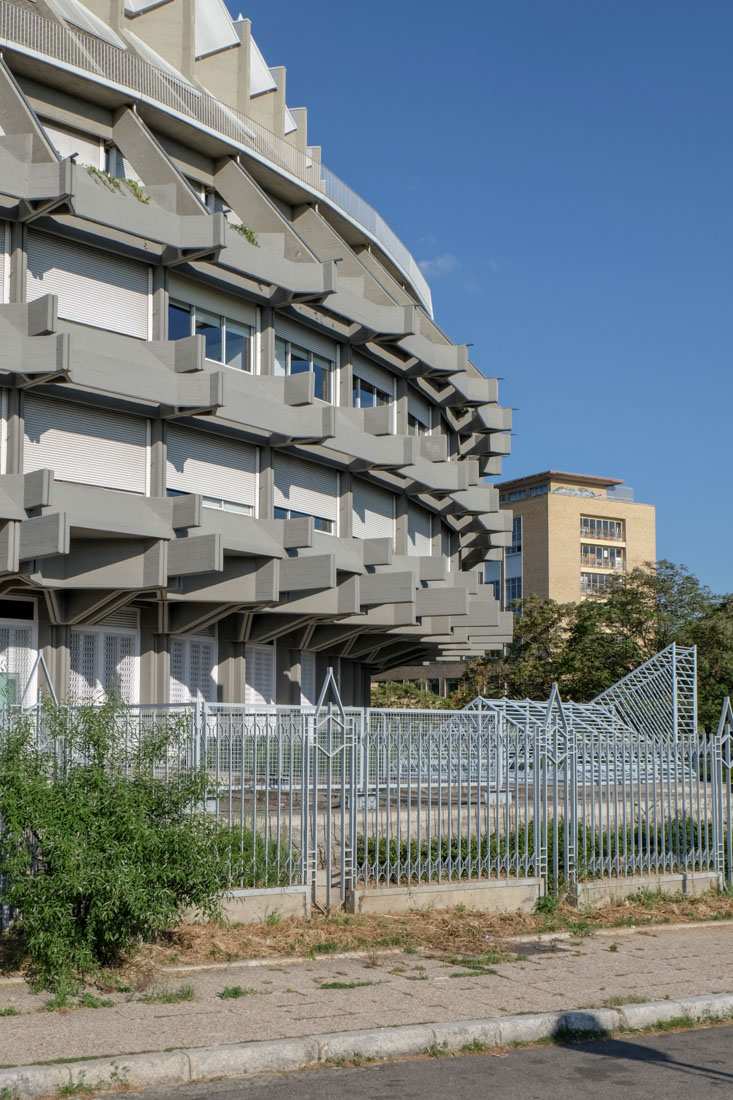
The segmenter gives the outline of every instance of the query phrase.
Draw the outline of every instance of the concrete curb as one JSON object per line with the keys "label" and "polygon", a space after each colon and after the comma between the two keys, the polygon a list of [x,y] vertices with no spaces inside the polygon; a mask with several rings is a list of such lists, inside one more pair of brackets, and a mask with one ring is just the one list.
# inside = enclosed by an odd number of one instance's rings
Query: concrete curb
{"label": "concrete curb", "polygon": [[376,1060],[404,1057],[438,1050],[448,1053],[473,1044],[487,1048],[529,1042],[575,1033],[582,1034],[642,1029],[683,1017],[700,1022],[733,1017],[733,994],[718,994],[677,1000],[625,1005],[618,1008],[578,1010],[332,1033],[315,1036],[195,1048],[85,1060],[63,1065],[30,1065],[0,1070],[0,1093],[18,1100],[37,1100],[76,1085],[97,1091],[122,1087],[141,1089],[157,1086],[172,1086],[213,1079],[304,1069],[327,1061]]}

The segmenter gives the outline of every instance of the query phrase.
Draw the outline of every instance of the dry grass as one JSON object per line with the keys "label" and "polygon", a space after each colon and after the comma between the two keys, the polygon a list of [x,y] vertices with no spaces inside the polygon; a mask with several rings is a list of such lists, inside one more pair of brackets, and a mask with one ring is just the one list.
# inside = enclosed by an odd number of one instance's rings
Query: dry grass
{"label": "dry grass", "polygon": [[551,915],[522,913],[488,914],[460,907],[442,910],[428,909],[393,916],[351,915],[314,916],[309,923],[301,919],[287,919],[275,924],[263,923],[225,926],[213,924],[183,925],[164,940],[142,949],[137,963],[152,968],[171,964],[182,965],[265,957],[304,957],[350,951],[377,952],[392,949],[455,953],[478,956],[491,949],[493,942],[515,936],[566,930],[581,937],[601,928],[733,919],[733,899],[713,892],[698,899],[666,899],[654,896],[607,906],[592,912],[582,912],[563,904]]}

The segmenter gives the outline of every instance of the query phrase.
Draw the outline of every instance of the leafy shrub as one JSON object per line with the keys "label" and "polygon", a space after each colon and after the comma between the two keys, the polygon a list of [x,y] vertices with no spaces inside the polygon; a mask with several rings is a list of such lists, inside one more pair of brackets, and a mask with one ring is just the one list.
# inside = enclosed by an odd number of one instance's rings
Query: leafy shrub
{"label": "leafy shrub", "polygon": [[[257,850],[250,837],[232,836],[201,811],[210,782],[204,771],[177,766],[185,757],[183,728],[174,720],[165,720],[141,729],[137,721],[129,724],[121,704],[111,701],[100,706],[75,708],[49,707],[43,716],[50,740],[40,749],[31,722],[23,717],[7,718],[0,734],[0,880],[0,899],[17,913],[13,928],[20,934],[31,979],[52,990],[72,989],[79,976],[116,963],[132,946],[178,924],[182,908],[192,908],[211,918],[219,915],[219,894],[227,885],[232,864]],[[176,762],[176,776],[159,779],[154,768],[162,761]]]}

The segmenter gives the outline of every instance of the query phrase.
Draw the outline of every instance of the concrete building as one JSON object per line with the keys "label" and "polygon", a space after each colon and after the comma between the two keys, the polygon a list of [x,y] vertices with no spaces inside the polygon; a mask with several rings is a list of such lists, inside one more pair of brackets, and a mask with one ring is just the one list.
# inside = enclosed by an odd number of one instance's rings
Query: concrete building
{"label": "concrete building", "polygon": [[510,620],[481,581],[485,561],[499,555],[510,537],[510,520],[484,476],[498,475],[509,446],[510,412],[499,405],[497,384],[469,361],[467,345],[453,345],[433,320],[429,288],[414,258],[376,211],[328,170],[307,137],[306,110],[287,107],[285,70],[267,66],[246,19],[232,20],[221,0],[0,0],[0,570],[0,678],[6,697],[32,702],[46,675],[35,668],[42,654],[58,694],[84,699],[115,689],[130,701],[312,702],[328,665],[335,666],[346,702],[364,702],[372,671],[413,660],[462,658],[510,636]]}
{"label": "concrete building", "polygon": [[577,602],[588,595],[602,593],[609,578],[656,560],[655,506],[635,502],[633,490],[620,480],[550,471],[499,483],[500,508],[513,517],[511,542],[500,561],[488,562],[486,569],[486,580],[505,609],[510,609],[514,600],[533,594],[560,602]]}

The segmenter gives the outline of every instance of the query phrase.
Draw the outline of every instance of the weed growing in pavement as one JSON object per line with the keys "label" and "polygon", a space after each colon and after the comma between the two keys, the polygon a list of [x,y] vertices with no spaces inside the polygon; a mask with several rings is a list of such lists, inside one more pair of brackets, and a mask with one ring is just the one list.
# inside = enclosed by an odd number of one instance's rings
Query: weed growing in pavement
{"label": "weed growing in pavement", "polygon": [[441,1044],[434,1043],[427,1047],[425,1053],[431,1057],[440,1057],[449,1055],[448,1045],[445,1041]]}
{"label": "weed growing in pavement", "polygon": [[472,1053],[483,1053],[489,1049],[489,1045],[478,1039],[475,1039],[470,1042],[465,1044],[460,1048],[460,1052],[465,1054]]}
{"label": "weed growing in pavement", "polygon": [[256,989],[237,986],[233,986],[231,987],[226,987],[217,995],[222,999],[237,999],[256,994]]}
{"label": "weed growing in pavement", "polygon": [[85,1083],[84,1078],[84,1073],[82,1070],[76,1082],[72,1080],[59,1087],[56,1094],[59,1098],[68,1098],[83,1095],[88,1095],[95,1091],[91,1086]]}
{"label": "weed growing in pavement", "polygon": [[191,1001],[195,999],[195,991],[193,986],[189,984],[184,984],[176,990],[163,990],[146,994],[140,999],[145,1003],[160,1003],[167,1004],[180,1003],[186,1001]]}
{"label": "weed growing in pavement", "polygon": [[272,927],[279,925],[282,921],[282,915],[278,909],[273,909],[266,915],[266,924]]}
{"label": "weed growing in pavement", "polygon": [[15,1093],[7,1086],[3,1086],[0,1090],[0,1100],[16,1100]]}
{"label": "weed growing in pavement", "polygon": [[647,1002],[650,998],[647,996],[640,996],[629,994],[623,995],[616,995],[606,999],[603,1003],[604,1007],[617,1007],[625,1005],[642,1004]]}
{"label": "weed growing in pavement", "polygon": [[[20,1014],[19,1010],[13,1006],[0,1010],[0,1017],[6,1017],[19,1016]],[[0,1095],[0,1100],[3,1098]]]}
{"label": "weed growing in pavement", "polygon": [[105,1007],[113,1007],[115,1003],[113,1000],[100,998],[88,991],[81,994],[78,1000],[78,1005],[82,1007],[95,1009]]}
{"label": "weed growing in pavement", "polygon": [[609,946],[608,950],[613,953],[618,952],[619,948],[619,944],[613,943]]}

